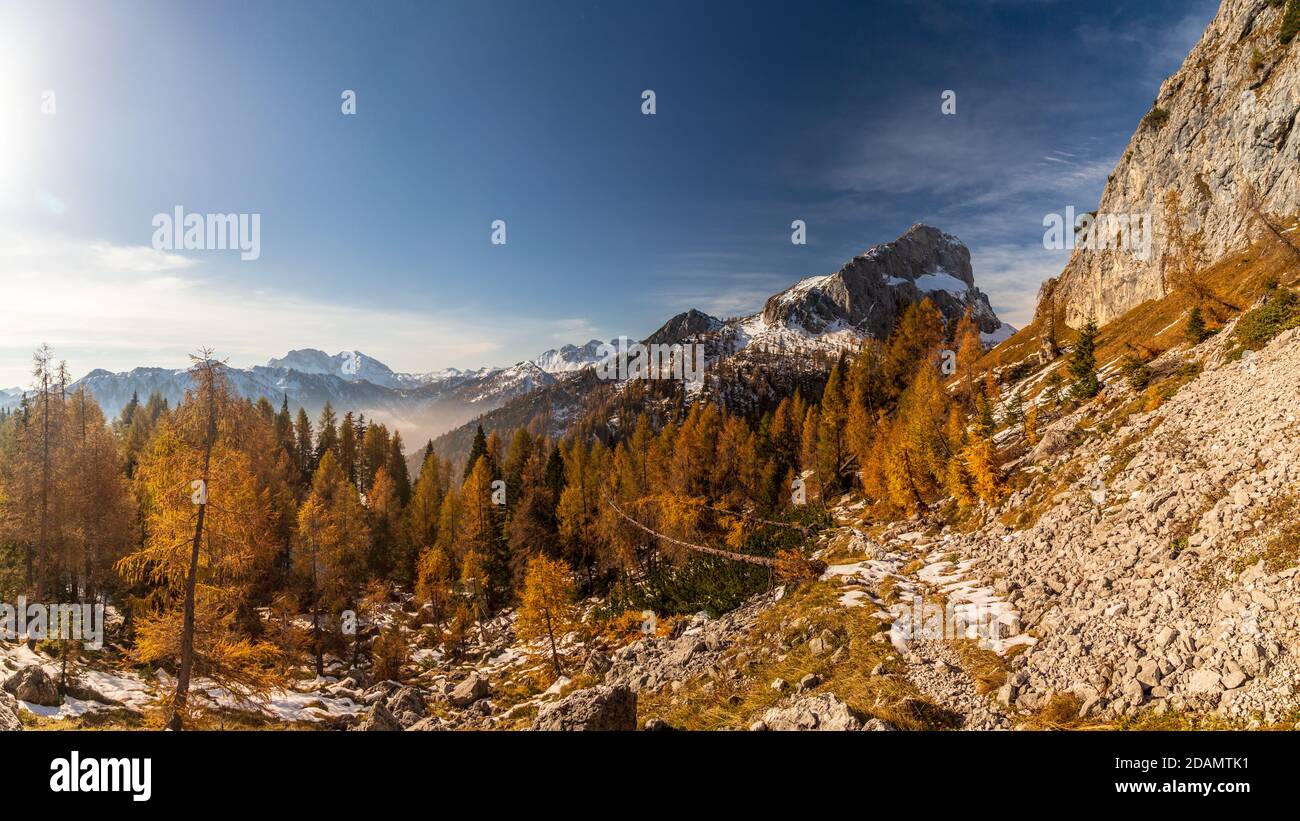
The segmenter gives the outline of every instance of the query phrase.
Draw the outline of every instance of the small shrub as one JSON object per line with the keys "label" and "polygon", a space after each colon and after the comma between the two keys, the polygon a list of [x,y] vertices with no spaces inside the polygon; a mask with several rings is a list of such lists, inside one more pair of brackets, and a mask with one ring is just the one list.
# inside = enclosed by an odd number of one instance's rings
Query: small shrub
{"label": "small shrub", "polygon": [[1121,371],[1129,386],[1136,392],[1140,392],[1146,389],[1152,377],[1152,368],[1130,353],[1124,359],[1121,365]]}
{"label": "small shrub", "polygon": [[398,627],[388,627],[375,640],[373,646],[373,675],[376,681],[402,681],[402,669],[409,660],[407,645]]}
{"label": "small shrub", "polygon": [[1179,537],[1171,542],[1171,557],[1175,559],[1179,557],[1189,546],[1189,541],[1187,537]]}
{"label": "small shrub", "polygon": [[1168,121],[1170,114],[1167,109],[1162,108],[1157,105],[1152,107],[1144,117],[1142,121],[1143,125],[1154,130],[1158,130]]}
{"label": "small shrub", "polygon": [[1163,402],[1164,398],[1156,386],[1151,386],[1146,389],[1144,411],[1149,412],[1158,409]]}
{"label": "small shrub", "polygon": [[1202,315],[1199,307],[1194,307],[1189,314],[1187,321],[1184,327],[1184,337],[1193,345],[1198,344],[1208,336],[1208,332]]}
{"label": "small shrub", "polygon": [[1015,383],[1020,381],[1032,374],[1036,367],[1036,362],[1030,359],[1025,359],[1013,366],[1006,375],[1005,380],[1008,383]]}
{"label": "small shrub", "polygon": [[1300,31],[1300,0],[1289,0],[1284,14],[1279,32],[1279,41],[1284,44],[1289,44]]}
{"label": "small shrub", "polygon": [[1300,326],[1300,296],[1288,289],[1278,288],[1271,291],[1261,306],[1250,311],[1241,317],[1234,330],[1234,336],[1243,347],[1258,351],[1273,338],[1284,331]]}

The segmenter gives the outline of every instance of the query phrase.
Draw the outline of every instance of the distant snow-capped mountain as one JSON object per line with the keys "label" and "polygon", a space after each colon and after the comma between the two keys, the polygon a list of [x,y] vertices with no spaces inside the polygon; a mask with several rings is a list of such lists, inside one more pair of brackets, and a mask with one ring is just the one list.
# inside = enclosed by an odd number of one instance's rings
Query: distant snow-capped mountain
{"label": "distant snow-capped mountain", "polygon": [[[339,416],[351,410],[400,429],[409,442],[422,441],[494,408],[515,397],[554,382],[556,378],[529,360],[507,368],[447,369],[420,374],[396,372],[383,363],[358,351],[345,351],[331,356],[317,349],[300,349],[270,360],[267,365],[228,369],[228,378],[237,394],[251,399],[266,398],[277,407],[286,401],[294,413],[301,406],[314,418],[328,401]],[[174,407],[192,386],[187,370],[141,367],[118,373],[96,368],[71,386],[74,391],[84,385],[109,417],[116,416],[134,395],[143,400],[156,391]],[[17,404],[22,392],[18,390],[12,398],[0,393],[0,407]]]}
{"label": "distant snow-capped mountain", "polygon": [[385,364],[359,351],[343,351],[331,356],[317,349],[301,349],[291,351],[281,358],[272,358],[266,366],[270,368],[280,368],[306,374],[334,375],[348,382],[366,381],[379,386],[397,389],[407,389],[438,382],[483,378],[500,369],[489,367],[465,370],[451,368],[423,373],[409,373],[395,372]]}
{"label": "distant snow-capped mountain", "polygon": [[607,343],[593,339],[582,346],[566,345],[556,349],[548,350],[532,361],[538,368],[550,374],[562,373],[578,371],[595,365],[604,357],[603,345],[617,345],[617,340]]}

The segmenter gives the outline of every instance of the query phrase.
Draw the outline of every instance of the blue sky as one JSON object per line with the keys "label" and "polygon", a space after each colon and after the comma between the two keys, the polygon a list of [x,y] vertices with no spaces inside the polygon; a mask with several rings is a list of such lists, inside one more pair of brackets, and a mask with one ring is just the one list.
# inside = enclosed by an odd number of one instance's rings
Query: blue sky
{"label": "blue sky", "polygon": [[[1039,282],[1061,270],[1065,254],[1041,249],[1044,214],[1095,208],[1103,184],[1165,76],[1175,70],[1218,6],[1210,0],[936,2],[479,2],[410,3],[0,3],[0,155],[0,386],[26,384],[31,349],[48,341],[78,376],[93,367],[183,366],[186,352],[210,344],[238,365],[259,363],[292,347],[362,350],[402,371],[512,363],[564,342],[648,333],[673,314],[693,306],[724,317],[755,311],[766,296],[807,275],[830,273],[852,256],[923,221],[955,233],[971,247],[977,282],[1008,322],[1027,322]],[[187,212],[260,213],[262,255],[253,262],[224,251],[161,252],[150,247],[153,216],[181,205]],[[791,220],[807,221],[808,245],[790,244]],[[490,223],[506,220],[508,244],[490,244]],[[357,93],[356,116],[339,111],[345,88]],[[940,94],[956,91],[957,115],[942,115]],[[644,88],[658,96],[655,116],[640,113]],[[53,92],[54,114],[41,112],[46,91]]]}

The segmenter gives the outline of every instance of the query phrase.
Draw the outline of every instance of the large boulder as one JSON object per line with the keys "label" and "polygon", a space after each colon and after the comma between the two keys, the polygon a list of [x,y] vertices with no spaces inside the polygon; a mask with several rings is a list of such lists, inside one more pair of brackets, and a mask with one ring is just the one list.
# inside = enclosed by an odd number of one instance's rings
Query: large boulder
{"label": "large boulder", "polygon": [[542,706],[532,726],[532,730],[553,731],[631,731],[637,728],[636,716],[637,694],[625,685],[599,686],[577,691],[558,701]]}
{"label": "large boulder", "polygon": [[362,716],[361,720],[353,729],[357,731],[382,731],[386,732],[401,731],[403,727],[395,716],[381,703],[376,703]]}
{"label": "large boulder", "polygon": [[1042,435],[1038,443],[1031,452],[1031,459],[1036,462],[1042,462],[1053,459],[1070,448],[1070,440],[1068,433],[1064,430],[1056,428],[1049,428]]}
{"label": "large boulder", "polygon": [[421,719],[408,727],[407,731],[421,732],[436,731],[441,731],[449,729],[447,722],[440,718],[435,716],[430,716]]}
{"label": "large boulder", "polygon": [[17,699],[37,705],[55,707],[61,705],[62,698],[54,681],[39,665],[31,665],[20,670],[4,682],[3,689]]}
{"label": "large boulder", "polygon": [[396,690],[387,698],[385,705],[390,712],[396,716],[400,716],[405,713],[412,713],[419,717],[423,716],[425,712],[425,703],[422,693],[416,688],[409,686],[402,686]]}
{"label": "large boulder", "polygon": [[488,681],[476,672],[471,674],[454,688],[448,699],[453,706],[464,708],[489,695],[491,690]]}
{"label": "large boulder", "polygon": [[846,704],[831,694],[825,692],[800,698],[788,706],[770,708],[764,715],[762,721],[770,730],[810,730],[855,731],[863,728],[863,723]]}

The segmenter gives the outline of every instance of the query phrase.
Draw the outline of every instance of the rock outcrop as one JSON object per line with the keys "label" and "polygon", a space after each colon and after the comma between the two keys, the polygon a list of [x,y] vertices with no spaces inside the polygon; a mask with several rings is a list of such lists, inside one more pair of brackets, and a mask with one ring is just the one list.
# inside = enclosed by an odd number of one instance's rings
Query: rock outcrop
{"label": "rock outcrop", "polygon": [[55,683],[42,667],[35,665],[31,665],[22,669],[4,681],[3,689],[19,700],[43,706],[59,706],[62,702],[62,698]]}
{"label": "rock outcrop", "polygon": [[473,673],[455,687],[448,698],[451,704],[457,707],[467,707],[477,701],[490,695],[491,689],[488,681],[477,673]]}
{"label": "rock outcrop", "polygon": [[548,704],[542,707],[531,729],[542,731],[631,731],[637,728],[636,716],[637,694],[630,688],[624,685],[610,686],[599,686],[577,691],[556,702]]}
{"label": "rock outcrop", "polygon": [[1136,247],[1093,249],[1077,247],[1060,277],[1047,282],[1040,294],[1039,313],[1053,305],[1071,327],[1080,327],[1090,314],[1103,325],[1144,301],[1164,296],[1164,226],[1170,217],[1163,203],[1167,191],[1178,191],[1186,230],[1201,229],[1208,263],[1247,246],[1260,229],[1247,202],[1251,191],[1265,214],[1294,215],[1300,206],[1300,129],[1295,127],[1300,104],[1300,40],[1283,45],[1277,37],[1284,9],[1265,0],[1226,0],[1180,69],[1162,84],[1150,112],[1141,122],[1104,189],[1097,214],[1110,217],[1149,216],[1153,236],[1148,254],[1135,253]]}
{"label": "rock outcrop", "polygon": [[678,344],[688,339],[719,330],[723,324],[722,320],[695,309],[691,309],[673,317],[646,339],[645,344]]}
{"label": "rock outcrop", "polygon": [[800,698],[788,706],[774,707],[766,711],[762,720],[763,729],[782,731],[810,730],[827,731],[854,731],[863,729],[863,721],[841,700],[829,693],[820,693]]}

